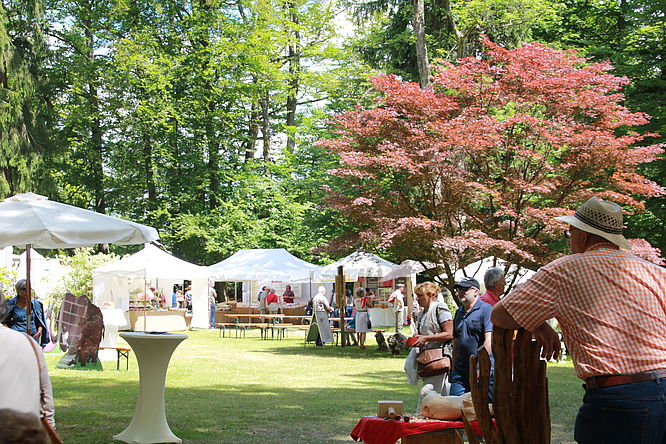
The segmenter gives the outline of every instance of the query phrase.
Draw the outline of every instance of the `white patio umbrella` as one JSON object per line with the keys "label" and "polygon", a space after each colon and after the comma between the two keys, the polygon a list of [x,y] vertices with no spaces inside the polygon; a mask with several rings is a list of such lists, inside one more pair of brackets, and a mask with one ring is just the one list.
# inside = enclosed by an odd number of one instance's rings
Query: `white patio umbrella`
{"label": "white patio umbrella", "polygon": [[0,203],[0,249],[9,246],[26,246],[26,275],[28,299],[26,314],[29,334],[31,289],[30,282],[30,248],[44,248],[48,249],[84,247],[102,243],[113,243],[124,245],[146,243],[160,239],[156,229],[133,222],[49,200],[44,196],[31,193],[25,193],[9,197]]}

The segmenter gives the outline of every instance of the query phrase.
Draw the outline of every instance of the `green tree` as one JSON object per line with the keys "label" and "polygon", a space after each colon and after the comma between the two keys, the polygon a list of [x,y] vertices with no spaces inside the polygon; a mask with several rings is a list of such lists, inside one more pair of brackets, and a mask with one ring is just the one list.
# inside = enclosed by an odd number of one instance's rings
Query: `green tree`
{"label": "green tree", "polygon": [[59,258],[64,265],[70,267],[70,271],[59,284],[54,287],[48,296],[50,300],[56,304],[64,298],[65,293],[69,292],[77,296],[86,295],[92,300],[93,296],[93,287],[92,270],[101,266],[118,261],[122,258],[114,254],[108,254],[98,253],[90,248],[75,249],[73,256],[61,255]]}
{"label": "green tree", "polygon": [[366,60],[376,68],[400,75],[409,80],[419,80],[423,86],[422,74],[418,71],[417,51],[425,49],[432,59],[444,58],[448,60],[477,55],[482,51],[478,36],[485,34],[495,42],[513,48],[532,39],[532,30],[538,28],[548,28],[557,16],[557,4],[551,1],[545,2],[534,0],[438,0],[428,1],[423,4],[423,16],[426,49],[419,41],[418,27],[414,22],[420,22],[419,13],[420,4],[416,1],[386,0],[375,0],[361,3],[355,9],[356,20],[361,26],[356,48]]}
{"label": "green tree", "polygon": [[50,25],[47,32],[53,40],[53,61],[48,72],[58,96],[54,98],[60,118],[56,125],[58,129],[57,139],[62,148],[62,154],[58,160],[50,165],[59,186],[59,193],[65,200],[103,213],[107,212],[108,200],[106,193],[104,162],[108,151],[108,129],[105,123],[109,113],[114,111],[108,109],[105,89],[110,87],[107,76],[111,68],[108,46],[113,37],[112,1],[108,0],[46,0],[46,17]]}
{"label": "green tree", "polygon": [[40,86],[44,81],[42,69],[45,56],[44,42],[42,31],[42,16],[39,2],[6,2],[8,7],[0,3],[0,196],[33,190],[48,189],[48,178],[43,175],[44,158],[52,153],[52,148],[46,128],[50,122],[50,107],[44,96],[44,89]]}
{"label": "green tree", "polygon": [[[545,30],[538,30],[536,37],[554,46],[578,49],[581,53],[598,61],[609,60],[613,65],[615,74],[633,79],[625,91],[625,104],[634,111],[640,111],[652,116],[649,122],[635,129],[660,135],[648,142],[663,141],[666,134],[666,111],[663,105],[666,101],[666,59],[661,55],[666,54],[666,8],[664,2],[656,0],[562,0],[567,14],[562,14],[560,23]],[[662,196],[646,200],[645,209],[628,219],[629,235],[642,238],[666,252],[666,238],[663,227],[666,222],[666,205]],[[663,155],[657,160],[641,167],[640,171],[648,178],[666,186],[666,160]]]}

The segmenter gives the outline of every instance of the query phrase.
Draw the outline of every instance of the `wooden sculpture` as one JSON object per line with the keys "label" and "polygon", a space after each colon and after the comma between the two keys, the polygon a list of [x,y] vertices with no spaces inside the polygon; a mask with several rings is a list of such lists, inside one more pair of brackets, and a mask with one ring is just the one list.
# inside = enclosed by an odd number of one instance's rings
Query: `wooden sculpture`
{"label": "wooden sculpture", "polygon": [[[546,371],[546,361],[540,359],[540,345],[532,339],[531,333],[523,329],[516,331],[494,327],[492,340],[493,354],[495,363],[493,403],[495,418],[494,425],[488,406],[488,383],[490,379],[490,357],[483,347],[479,349],[478,358],[473,357],[470,361],[470,381],[475,413],[487,444],[521,444],[525,443],[550,444],[551,428]],[[479,439],[467,425],[466,432],[471,444],[478,443]],[[479,368],[477,375],[477,363]]]}

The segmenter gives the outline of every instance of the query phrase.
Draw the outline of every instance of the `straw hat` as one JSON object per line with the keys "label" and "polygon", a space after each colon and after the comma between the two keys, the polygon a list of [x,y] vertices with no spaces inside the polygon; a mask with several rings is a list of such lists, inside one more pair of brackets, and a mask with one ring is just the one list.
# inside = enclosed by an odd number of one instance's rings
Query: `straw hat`
{"label": "straw hat", "polygon": [[578,209],[574,215],[556,217],[555,219],[565,222],[581,230],[598,235],[619,246],[625,249],[632,249],[631,245],[622,234],[623,222],[622,210],[620,206],[612,202],[599,199],[595,197],[592,197]]}

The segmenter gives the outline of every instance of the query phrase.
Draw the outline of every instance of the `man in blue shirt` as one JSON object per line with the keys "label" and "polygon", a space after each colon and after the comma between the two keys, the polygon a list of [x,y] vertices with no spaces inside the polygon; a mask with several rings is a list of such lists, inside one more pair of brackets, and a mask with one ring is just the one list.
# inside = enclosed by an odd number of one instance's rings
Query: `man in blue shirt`
{"label": "man in blue shirt", "polygon": [[[490,318],[492,307],[479,299],[480,286],[477,280],[466,276],[453,287],[463,305],[458,308],[454,317],[455,359],[450,378],[450,395],[458,396],[471,391],[469,380],[469,364],[471,355],[476,356],[478,348],[484,346],[491,355],[491,347],[492,325]],[[490,393],[492,394],[492,368]]]}

